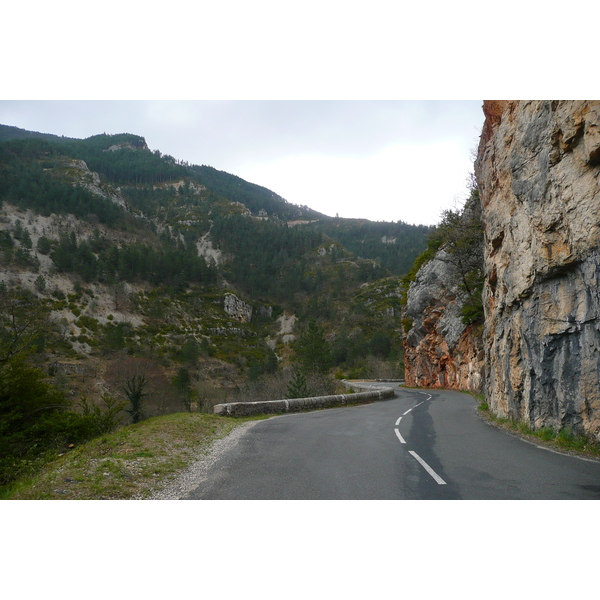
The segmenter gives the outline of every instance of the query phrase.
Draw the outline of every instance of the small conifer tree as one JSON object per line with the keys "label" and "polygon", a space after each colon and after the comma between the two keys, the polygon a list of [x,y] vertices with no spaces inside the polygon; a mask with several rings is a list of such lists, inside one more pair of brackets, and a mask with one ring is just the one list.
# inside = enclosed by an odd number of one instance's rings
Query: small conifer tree
{"label": "small conifer tree", "polygon": [[44,277],[40,273],[34,282],[34,285],[37,291],[41,293],[45,290],[46,286],[46,281]]}
{"label": "small conifer tree", "polygon": [[295,350],[297,358],[305,371],[309,372],[326,373],[329,369],[331,358],[331,350],[327,341],[325,340],[323,328],[312,319],[305,330],[301,334],[295,345]]}
{"label": "small conifer tree", "polygon": [[309,391],[305,375],[303,373],[300,369],[296,369],[290,382],[288,386],[287,393],[287,399],[300,398],[305,398],[310,396],[310,391]]}

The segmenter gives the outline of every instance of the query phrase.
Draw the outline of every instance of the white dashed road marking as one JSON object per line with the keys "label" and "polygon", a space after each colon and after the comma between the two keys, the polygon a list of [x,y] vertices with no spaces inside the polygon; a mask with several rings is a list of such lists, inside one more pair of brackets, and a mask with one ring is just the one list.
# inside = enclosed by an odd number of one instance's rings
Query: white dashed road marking
{"label": "white dashed road marking", "polygon": [[446,485],[446,482],[426,463],[417,453],[413,451],[408,451],[425,469],[434,479],[439,485]]}
{"label": "white dashed road marking", "polygon": [[[423,467],[432,477],[439,485],[446,485],[446,483],[415,451],[408,451]],[[419,406],[426,401],[422,401],[411,408],[404,412],[402,416],[398,418],[395,424],[397,428],[399,426],[403,416],[408,414],[415,408]],[[395,428],[394,431],[399,440],[401,444],[406,444],[406,442],[400,433],[399,429]],[[429,397],[425,400],[430,400],[432,397],[432,395],[425,392],[418,392]]]}
{"label": "white dashed road marking", "polygon": [[406,444],[406,442],[401,435],[398,429],[395,429],[395,432],[398,438],[402,444]]}

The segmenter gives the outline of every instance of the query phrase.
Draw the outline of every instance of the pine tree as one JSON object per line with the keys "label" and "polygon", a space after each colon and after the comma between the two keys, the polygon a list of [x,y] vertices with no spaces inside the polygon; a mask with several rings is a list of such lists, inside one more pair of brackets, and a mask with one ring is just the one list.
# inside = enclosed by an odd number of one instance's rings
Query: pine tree
{"label": "pine tree", "polygon": [[288,386],[287,393],[287,399],[299,398],[303,398],[310,397],[310,393],[307,384],[306,378],[300,369],[296,369],[290,382]]}
{"label": "pine tree", "polygon": [[45,290],[46,286],[46,281],[42,274],[39,274],[34,283],[36,290],[41,293]]}
{"label": "pine tree", "polygon": [[313,318],[304,332],[303,331],[298,340],[295,347],[296,354],[304,370],[308,372],[326,373],[330,367],[331,359],[331,352],[329,344],[325,339],[323,330]]}

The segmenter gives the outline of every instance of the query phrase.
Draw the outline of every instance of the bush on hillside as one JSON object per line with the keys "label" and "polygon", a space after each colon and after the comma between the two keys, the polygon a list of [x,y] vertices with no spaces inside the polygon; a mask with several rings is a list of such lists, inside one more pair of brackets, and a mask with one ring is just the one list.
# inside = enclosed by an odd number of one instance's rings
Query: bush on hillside
{"label": "bush on hillside", "polygon": [[67,449],[72,444],[80,443],[93,437],[98,434],[98,423],[92,415],[81,415],[73,411],[71,406],[61,391],[44,381],[45,374],[41,371],[27,366],[20,360],[15,360],[0,366],[0,485],[5,485],[15,479],[21,473],[34,466],[38,460],[48,453]]}

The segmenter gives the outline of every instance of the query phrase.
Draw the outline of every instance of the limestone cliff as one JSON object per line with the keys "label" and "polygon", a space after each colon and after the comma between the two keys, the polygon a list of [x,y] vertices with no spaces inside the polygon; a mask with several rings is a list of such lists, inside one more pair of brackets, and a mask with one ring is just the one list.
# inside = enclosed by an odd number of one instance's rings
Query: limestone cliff
{"label": "limestone cliff", "polygon": [[483,354],[480,325],[464,325],[461,312],[465,299],[465,294],[460,288],[456,273],[447,251],[442,248],[418,272],[408,291],[405,312],[405,323],[410,323],[410,328],[404,340],[406,384],[410,386],[429,387],[440,387],[481,392],[483,369]]}
{"label": "limestone cliff", "polygon": [[484,103],[485,124],[482,132],[475,169],[481,196],[485,238],[484,337],[486,372],[485,392],[491,409],[499,415],[524,420],[534,427],[568,428],[600,439],[600,293],[598,287],[600,269],[600,101],[490,101]]}

